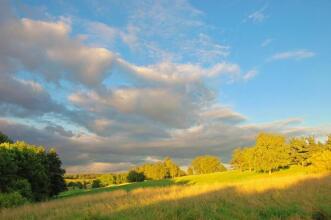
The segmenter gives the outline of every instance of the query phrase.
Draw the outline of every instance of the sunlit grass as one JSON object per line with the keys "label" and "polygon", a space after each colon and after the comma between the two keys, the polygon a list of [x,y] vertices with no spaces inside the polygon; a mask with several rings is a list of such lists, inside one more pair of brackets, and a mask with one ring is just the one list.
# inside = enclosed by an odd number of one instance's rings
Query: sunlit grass
{"label": "sunlit grass", "polygon": [[4,210],[0,215],[0,219],[282,219],[286,218],[295,219],[311,219],[313,215],[331,218],[331,177],[330,173],[317,174],[307,173],[303,170],[297,169],[293,169],[276,173],[269,176],[268,174],[244,173],[234,171],[196,176],[191,176],[176,178],[173,183],[169,181],[151,181],[106,188],[93,191],[88,194],[59,199],[43,203],[27,205],[13,209]]}

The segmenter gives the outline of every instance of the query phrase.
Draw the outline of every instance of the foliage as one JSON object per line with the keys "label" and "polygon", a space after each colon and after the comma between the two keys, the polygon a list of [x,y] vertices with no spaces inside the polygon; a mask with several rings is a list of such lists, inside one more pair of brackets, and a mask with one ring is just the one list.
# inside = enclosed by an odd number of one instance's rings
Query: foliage
{"label": "foliage", "polygon": [[290,158],[289,155],[289,150],[285,140],[285,137],[281,135],[277,135],[261,133],[257,137],[255,153],[255,160],[254,167],[256,171],[269,172],[269,173],[280,168],[288,166]]}
{"label": "foliage", "polygon": [[144,164],[135,168],[134,170],[138,172],[143,173],[146,178],[146,179],[155,180],[159,180],[168,178],[172,178],[184,175],[184,171],[181,170],[178,165],[173,162],[169,157],[166,157],[164,161],[162,163],[160,160],[160,162]]}
{"label": "foliage", "polygon": [[49,191],[49,195],[52,196],[57,195],[61,192],[66,190],[66,185],[63,177],[65,172],[65,170],[61,168],[62,164],[62,163],[55,150],[56,149],[50,149],[47,153],[48,176],[50,180]]}
{"label": "foliage", "polygon": [[128,174],[128,178],[127,176],[128,182],[141,182],[145,180],[145,177],[143,173],[135,171],[136,170],[131,170]]}
{"label": "foliage", "polygon": [[101,181],[98,179],[96,179],[92,181],[92,183],[91,187],[94,188],[100,188],[101,186]]}
{"label": "foliage", "polygon": [[287,141],[283,135],[261,133],[257,137],[255,146],[244,148],[238,148],[234,150],[231,163],[235,169],[243,171],[247,170],[261,172],[270,172],[276,171],[282,168],[286,168],[290,166],[298,165],[304,167],[309,166],[313,164],[315,168],[322,169],[328,169],[328,149],[331,149],[331,135],[325,143],[326,144],[316,143],[315,137],[294,137]]}
{"label": "foliage", "polygon": [[324,149],[314,153],[310,159],[310,161],[315,169],[321,171],[331,171],[331,149],[327,148]]}
{"label": "foliage", "polygon": [[0,208],[8,208],[18,206],[24,204],[28,202],[28,200],[19,193],[17,192],[14,192],[10,193],[0,193]]}
{"label": "foliage", "polygon": [[72,181],[68,183],[67,186],[68,188],[73,189],[83,189],[83,184],[79,181],[76,182]]}
{"label": "foliage", "polygon": [[120,184],[129,182],[127,180],[128,173],[117,173],[113,174],[109,173],[111,174],[104,174],[98,177],[97,180],[98,178],[101,182],[101,185],[104,186],[109,186],[115,184]]}
{"label": "foliage", "polygon": [[194,159],[191,166],[195,174],[204,174],[216,172],[225,171],[226,169],[218,158],[214,156],[204,155],[206,156],[199,156]]}
{"label": "foliage", "polygon": [[[307,173],[309,168],[296,166],[289,169],[276,172],[271,175],[263,173],[231,171],[200,175],[196,175],[156,181],[147,181],[98,189],[86,190],[69,198],[52,200],[47,202],[12,209],[4,210],[0,213],[0,219],[83,219],[310,219],[321,216],[329,220],[331,216],[331,193],[329,184],[331,180],[331,176],[326,173],[320,174]],[[165,185],[171,183],[175,185]]]}
{"label": "foliage", "polygon": [[92,179],[92,180],[95,179],[99,178],[99,177],[103,175],[101,174],[95,174],[92,173],[88,174],[65,174],[64,177],[66,179]]}
{"label": "foliage", "polygon": [[6,135],[0,131],[0,144],[3,143],[13,143],[13,141]]}
{"label": "foliage", "polygon": [[187,175],[193,175],[193,171],[192,167],[188,167],[187,171]]}
{"label": "foliage", "polygon": [[64,171],[61,167],[61,162],[56,152],[53,150],[47,152],[44,148],[32,145],[23,142],[9,143],[8,142],[0,144],[0,192],[6,193],[17,192],[29,200],[38,201],[44,200],[65,190],[63,177]]}

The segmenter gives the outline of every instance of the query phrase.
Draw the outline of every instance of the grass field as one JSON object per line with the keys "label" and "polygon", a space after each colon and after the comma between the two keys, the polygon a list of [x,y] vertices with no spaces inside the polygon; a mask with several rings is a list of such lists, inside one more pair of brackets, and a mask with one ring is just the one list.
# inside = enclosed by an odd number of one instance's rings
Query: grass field
{"label": "grass field", "polygon": [[233,171],[203,175],[181,177],[171,180],[149,181],[91,190],[75,190],[66,192],[60,195],[58,199],[36,204],[31,204],[11,209],[1,210],[0,219],[331,219],[331,173],[325,173],[313,174],[297,168],[274,173],[273,175]]}

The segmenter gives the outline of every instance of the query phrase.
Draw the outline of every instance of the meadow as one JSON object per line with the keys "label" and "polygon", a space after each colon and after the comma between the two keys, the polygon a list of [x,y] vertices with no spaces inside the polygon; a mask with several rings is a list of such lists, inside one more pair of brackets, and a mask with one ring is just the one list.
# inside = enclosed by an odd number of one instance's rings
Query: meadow
{"label": "meadow", "polygon": [[16,208],[3,209],[0,214],[0,219],[101,219],[235,219],[331,219],[331,173],[313,173],[306,169],[295,167],[271,174],[249,172],[229,171],[209,174],[188,176],[156,181],[147,181],[120,185],[96,189],[84,190],[73,190],[62,193],[55,199],[45,202],[24,205]]}

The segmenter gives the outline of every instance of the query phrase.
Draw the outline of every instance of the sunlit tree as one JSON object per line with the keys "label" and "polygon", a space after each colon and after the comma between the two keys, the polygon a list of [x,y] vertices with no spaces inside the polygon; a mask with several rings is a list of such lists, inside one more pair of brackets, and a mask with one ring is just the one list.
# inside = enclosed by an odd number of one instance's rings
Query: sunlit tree
{"label": "sunlit tree", "polygon": [[199,156],[194,159],[191,166],[192,167],[195,174],[204,174],[216,172],[225,171],[226,169],[222,163],[221,163],[220,159],[214,156],[206,155],[202,156]]}

